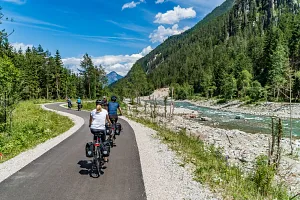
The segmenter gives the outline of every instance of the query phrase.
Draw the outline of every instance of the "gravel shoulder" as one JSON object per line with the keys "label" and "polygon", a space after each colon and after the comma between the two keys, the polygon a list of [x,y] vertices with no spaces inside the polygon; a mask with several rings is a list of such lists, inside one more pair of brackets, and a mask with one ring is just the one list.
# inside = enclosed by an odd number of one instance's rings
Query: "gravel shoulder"
{"label": "gravel shoulder", "polygon": [[84,123],[84,119],[75,115],[59,111],[53,110],[45,107],[47,106],[44,106],[49,104],[44,104],[40,106],[45,110],[55,112],[58,114],[69,117],[73,121],[75,125],[70,129],[64,133],[43,143],[38,145],[34,148],[26,151],[11,159],[5,162],[0,164],[0,183],[33,161],[38,158],[51,149],[57,145],[70,136],[82,127]]}
{"label": "gravel shoulder", "polygon": [[204,186],[193,180],[192,171],[192,166],[180,167],[181,162],[174,152],[168,149],[167,145],[163,144],[157,137],[157,132],[151,129],[133,121],[125,117],[120,117],[127,121],[134,130],[136,137],[136,139],[139,150],[145,187],[148,200],[167,199],[213,199],[221,199]]}

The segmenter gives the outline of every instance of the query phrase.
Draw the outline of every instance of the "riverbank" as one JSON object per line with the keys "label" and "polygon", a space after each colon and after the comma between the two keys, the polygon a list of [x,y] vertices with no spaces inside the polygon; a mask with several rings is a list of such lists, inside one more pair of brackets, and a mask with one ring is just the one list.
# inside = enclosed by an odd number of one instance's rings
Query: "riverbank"
{"label": "riverbank", "polygon": [[[232,112],[237,113],[238,113],[267,116],[274,116],[282,118],[290,118],[290,112],[289,103],[267,102],[263,102],[252,104],[246,104],[243,102],[238,100],[230,101],[226,103],[223,103],[219,104],[217,100],[209,100],[195,101],[187,100],[185,101],[195,105],[198,106],[215,109],[219,110]],[[300,104],[298,103],[293,103],[292,106],[292,118],[296,118],[299,119],[300,117]]]}
{"label": "riverbank", "polygon": [[[222,150],[223,155],[227,157],[229,162],[231,165],[240,167],[245,173],[251,172],[256,158],[261,155],[268,155],[270,135],[266,134],[254,134],[248,133],[238,130],[227,130],[220,128],[212,127],[205,124],[202,124],[191,118],[194,116],[198,116],[199,112],[184,108],[174,108],[174,116],[170,122],[169,117],[165,118],[165,110],[164,106],[157,106],[155,114],[155,118],[151,117],[151,109],[153,111],[153,107],[151,108],[149,104],[145,107],[143,102],[143,106],[137,107],[129,105],[128,112],[139,118],[145,118],[156,122],[161,126],[177,132],[183,129],[186,129],[188,135],[193,135],[197,137],[208,145],[213,145],[217,148],[223,149]],[[290,148],[289,143],[289,139],[284,138],[281,140],[282,150],[282,155],[280,171],[276,179],[284,181],[288,185],[289,189],[292,193],[300,192],[300,164],[299,160],[300,154],[300,140],[293,140],[293,146],[295,150],[295,154],[293,157],[289,156]],[[168,114],[170,110],[170,106],[167,106]],[[134,112],[137,108],[138,113]]]}

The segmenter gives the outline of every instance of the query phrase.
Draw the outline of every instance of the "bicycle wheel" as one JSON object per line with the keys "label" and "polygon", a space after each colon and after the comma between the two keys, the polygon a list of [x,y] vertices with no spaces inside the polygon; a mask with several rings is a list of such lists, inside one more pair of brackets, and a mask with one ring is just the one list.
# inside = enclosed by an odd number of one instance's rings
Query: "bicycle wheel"
{"label": "bicycle wheel", "polygon": [[99,152],[99,148],[98,146],[95,150],[96,157],[95,158],[95,165],[97,172],[96,173],[99,177],[101,173],[101,162],[100,161],[101,155],[99,154],[100,150]]}

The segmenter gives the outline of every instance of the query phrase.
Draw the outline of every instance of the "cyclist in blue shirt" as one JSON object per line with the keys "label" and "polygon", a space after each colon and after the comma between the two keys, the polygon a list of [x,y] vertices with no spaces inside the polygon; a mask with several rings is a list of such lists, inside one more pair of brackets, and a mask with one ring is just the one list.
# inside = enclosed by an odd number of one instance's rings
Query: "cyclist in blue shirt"
{"label": "cyclist in blue shirt", "polygon": [[119,109],[120,115],[122,115],[122,111],[118,102],[116,102],[117,98],[116,96],[112,96],[111,98],[111,102],[108,103],[108,113],[110,120],[115,119],[116,124],[118,120],[118,112],[117,112]]}
{"label": "cyclist in blue shirt", "polygon": [[79,96],[77,100],[78,108],[78,112],[82,107],[82,102]]}
{"label": "cyclist in blue shirt", "polygon": [[80,97],[78,97],[77,102],[79,104],[81,104],[81,100]]}

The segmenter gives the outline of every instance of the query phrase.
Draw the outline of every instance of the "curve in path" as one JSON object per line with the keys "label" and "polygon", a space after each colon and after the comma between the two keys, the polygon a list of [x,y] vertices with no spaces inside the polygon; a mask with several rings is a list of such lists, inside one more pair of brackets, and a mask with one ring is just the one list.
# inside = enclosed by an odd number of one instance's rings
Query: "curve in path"
{"label": "curve in path", "polygon": [[134,131],[126,121],[120,119],[123,129],[123,134],[116,139],[117,147],[112,148],[111,152],[110,161],[107,165],[107,168],[103,170],[104,174],[97,178],[90,177],[88,171],[91,167],[91,159],[85,157],[85,144],[92,140],[92,136],[89,132],[88,124],[89,114],[90,113],[64,109],[57,104],[47,105],[48,108],[62,111],[77,115],[85,119],[85,124],[78,131],[55,147],[1,183],[0,184],[0,200],[40,200],[89,200],[93,199],[114,200],[144,200],[146,197],[141,167],[138,148],[135,137]]}

